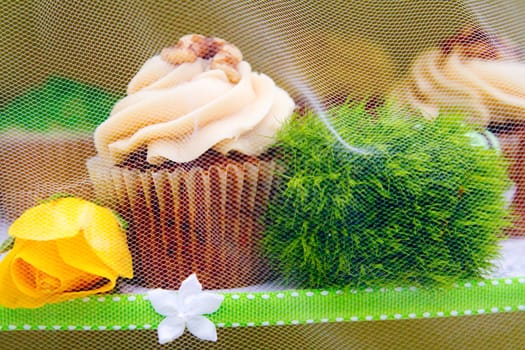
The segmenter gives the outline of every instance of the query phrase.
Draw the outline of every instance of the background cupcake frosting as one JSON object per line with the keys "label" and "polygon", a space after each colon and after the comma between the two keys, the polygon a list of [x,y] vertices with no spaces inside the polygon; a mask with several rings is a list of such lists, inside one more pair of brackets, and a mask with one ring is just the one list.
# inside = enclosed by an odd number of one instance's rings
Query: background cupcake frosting
{"label": "background cupcake frosting", "polygon": [[475,27],[467,27],[457,34],[443,40],[437,47],[420,54],[412,65],[406,79],[399,84],[393,95],[403,103],[407,103],[425,114],[426,118],[435,119],[440,113],[453,110],[467,114],[467,121],[485,128],[491,123],[523,122],[525,111],[525,65],[520,59],[519,51],[516,46],[503,42],[491,34]]}

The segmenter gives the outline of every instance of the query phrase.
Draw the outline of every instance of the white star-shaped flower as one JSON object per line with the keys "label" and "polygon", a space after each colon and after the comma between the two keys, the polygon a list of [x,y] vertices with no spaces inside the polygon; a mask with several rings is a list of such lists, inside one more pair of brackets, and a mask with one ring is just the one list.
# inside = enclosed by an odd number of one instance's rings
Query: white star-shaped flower
{"label": "white star-shaped flower", "polygon": [[203,340],[217,341],[216,327],[210,320],[202,315],[212,313],[218,310],[225,296],[209,292],[203,292],[202,287],[195,274],[191,274],[187,279],[183,281],[179,290],[174,291],[159,289],[148,291],[148,297],[152,305],[156,312],[167,317],[158,325],[158,337],[160,345],[170,342],[179,337],[183,334],[185,327],[195,336]]}

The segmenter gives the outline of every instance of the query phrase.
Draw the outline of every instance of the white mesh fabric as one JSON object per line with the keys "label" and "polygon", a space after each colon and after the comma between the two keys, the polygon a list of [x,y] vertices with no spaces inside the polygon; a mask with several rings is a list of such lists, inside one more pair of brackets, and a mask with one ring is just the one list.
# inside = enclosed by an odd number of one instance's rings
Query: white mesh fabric
{"label": "white mesh fabric", "polygon": [[[366,150],[371,144],[340,132],[342,126],[329,116],[331,110],[347,103],[363,103],[371,113],[390,100],[402,83],[409,80],[413,63],[428,50],[439,49],[441,44],[465,28],[478,28],[501,41],[519,64],[523,64],[521,53],[525,40],[521,19],[525,8],[519,1],[451,1],[447,2],[409,1],[332,1],[320,3],[297,1],[232,1],[179,3],[167,1],[122,2],[38,1],[0,3],[0,51],[3,57],[0,72],[0,240],[7,238],[7,227],[26,210],[55,193],[67,193],[93,200],[114,210],[128,222],[128,241],[133,258],[135,279],[120,282],[114,292],[141,292],[146,288],[176,288],[186,276],[197,271],[207,289],[256,288],[264,290],[332,287],[340,282],[304,283],[308,278],[293,270],[284,278],[273,254],[267,257],[263,243],[267,222],[267,203],[277,197],[285,179],[276,177],[282,169],[272,161],[287,156],[271,154],[266,158],[225,160],[212,154],[212,164],[141,171],[131,168],[89,168],[85,164],[97,154],[93,141],[94,128],[107,118],[115,102],[126,95],[126,86],[145,61],[189,32],[222,38],[236,45],[255,71],[265,73],[294,98],[299,116],[314,113],[334,135],[334,143],[351,158]],[[354,348],[459,347],[493,346],[519,348],[525,341],[516,324],[523,321],[522,312],[457,318],[288,326],[219,328],[219,342],[213,346],[186,334],[173,345],[188,348]],[[513,211],[512,224],[503,234],[515,236],[504,244],[518,246],[525,226],[524,118],[507,119],[505,106],[485,125],[472,127],[477,131],[490,130],[500,141],[513,185],[507,193],[507,203]],[[60,332],[56,338],[51,332],[4,332],[0,328],[0,348],[33,347],[38,341],[45,347],[150,348],[159,347],[154,330],[119,332]],[[487,257],[487,265],[507,266],[513,277],[525,275],[498,261],[513,261],[524,266],[520,254],[509,248],[501,258],[494,249]],[[400,281],[385,272],[369,283],[379,287]],[[506,271],[491,272],[477,265],[480,277],[507,277]],[[404,113],[410,103],[400,100],[391,113]],[[387,249],[377,252],[376,267],[386,262]],[[419,240],[409,236],[407,247],[417,252]],[[457,246],[470,254],[468,242],[457,239]],[[367,211],[367,198],[364,194],[357,203]],[[364,174],[380,171],[364,163]],[[350,280],[342,286],[369,286]],[[397,208],[380,213],[387,219]],[[459,271],[453,277],[475,277]],[[427,282],[408,276],[404,281]],[[518,99],[523,99],[523,91],[516,92]],[[462,259],[461,253],[448,259]],[[308,215],[300,218],[308,225]],[[363,236],[360,244],[373,236]],[[318,246],[331,239],[329,234]],[[312,200],[312,211],[319,206]],[[490,240],[503,233],[496,231]]]}

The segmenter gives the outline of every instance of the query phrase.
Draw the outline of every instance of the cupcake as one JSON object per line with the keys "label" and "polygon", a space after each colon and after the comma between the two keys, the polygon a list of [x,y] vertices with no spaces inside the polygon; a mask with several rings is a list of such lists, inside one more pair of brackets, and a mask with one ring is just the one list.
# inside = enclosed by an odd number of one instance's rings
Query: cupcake
{"label": "cupcake", "polygon": [[97,128],[94,136],[97,155],[86,164],[99,201],[116,210],[128,221],[128,241],[133,259],[136,283],[146,287],[176,288],[190,273],[196,273],[205,288],[226,288],[246,286],[264,281],[269,275],[260,251],[261,216],[272,190],[276,168],[270,149],[275,135],[292,113],[295,106],[293,100],[266,75],[253,72],[237,47],[221,39],[192,34],[183,37],[175,46],[169,47],[147,61],[128,85],[127,95],[115,105],[108,119]]}
{"label": "cupcake", "polygon": [[523,151],[525,147],[525,65],[520,59],[519,52],[510,45],[478,28],[468,27],[453,36],[442,41],[439,47],[422,53],[414,62],[406,79],[394,90],[393,95],[401,103],[410,105],[430,119],[436,118],[440,112],[457,111],[464,113],[469,122],[476,125],[481,129],[486,128],[490,130],[499,138],[504,155],[510,160],[510,177],[515,183],[516,190],[511,203],[517,218],[512,233],[525,234],[525,180]]}

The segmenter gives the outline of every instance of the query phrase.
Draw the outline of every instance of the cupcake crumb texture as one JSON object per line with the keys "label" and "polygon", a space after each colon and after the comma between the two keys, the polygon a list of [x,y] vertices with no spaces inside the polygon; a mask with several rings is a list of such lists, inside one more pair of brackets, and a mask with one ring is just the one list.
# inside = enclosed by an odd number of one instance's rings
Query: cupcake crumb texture
{"label": "cupcake crumb texture", "polygon": [[206,37],[202,35],[194,34],[189,34],[181,38],[176,45],[163,49],[160,56],[166,61],[175,65],[195,62],[197,58],[211,59],[211,68],[223,70],[231,83],[235,83],[239,82],[241,75],[236,66],[242,61],[242,54],[236,46],[220,38],[214,37]]}

